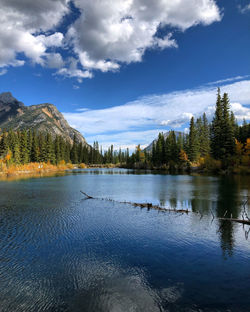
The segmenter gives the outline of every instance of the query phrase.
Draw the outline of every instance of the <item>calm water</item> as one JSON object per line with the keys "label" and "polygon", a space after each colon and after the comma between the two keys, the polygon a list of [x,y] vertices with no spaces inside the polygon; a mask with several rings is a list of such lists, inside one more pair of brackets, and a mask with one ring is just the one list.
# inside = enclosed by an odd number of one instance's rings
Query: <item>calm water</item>
{"label": "calm water", "polygon": [[[95,311],[111,312],[155,311],[250,311],[250,232],[248,240],[249,226],[219,221],[216,217],[213,221],[211,210],[215,216],[223,216],[227,210],[227,216],[240,217],[242,210],[242,202],[250,192],[250,177],[221,178],[179,175],[163,175],[147,173],[138,174],[131,171],[114,169],[110,170],[103,169],[70,172],[63,176],[27,179],[12,181],[0,181],[0,311]],[[171,208],[187,208],[193,212],[187,215],[160,212],[107,201],[84,199],[80,189],[93,196],[111,198],[119,201],[150,202]],[[250,209],[248,205],[247,210],[250,216]]]}

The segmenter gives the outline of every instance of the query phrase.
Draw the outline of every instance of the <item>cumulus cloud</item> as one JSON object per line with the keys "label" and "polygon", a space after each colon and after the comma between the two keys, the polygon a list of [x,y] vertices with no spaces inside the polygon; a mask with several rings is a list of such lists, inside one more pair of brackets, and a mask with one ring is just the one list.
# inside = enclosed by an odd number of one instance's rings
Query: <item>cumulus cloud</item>
{"label": "cumulus cloud", "polygon": [[61,55],[58,53],[50,53],[46,55],[46,64],[48,68],[62,68],[64,64],[64,62]]}
{"label": "cumulus cloud", "polygon": [[77,60],[73,58],[69,58],[65,67],[60,68],[55,74],[57,75],[61,75],[65,77],[72,78],[72,77],[77,78],[78,82],[81,83],[83,78],[92,78],[92,73],[88,70],[83,70],[78,68],[78,62]]}
{"label": "cumulus cloud", "polygon": [[[208,25],[221,19],[220,11],[214,0],[186,0],[115,0],[91,0],[75,0],[71,1],[79,11],[79,17],[74,21],[69,22],[68,29],[63,33],[57,31],[57,27],[62,21],[64,16],[70,13],[70,0],[45,0],[41,1],[25,0],[1,0],[0,13],[0,21],[1,25],[0,34],[0,67],[23,65],[27,58],[33,62],[41,65],[59,69],[58,74],[68,77],[85,78],[92,78],[92,70],[99,70],[103,72],[119,70],[122,63],[140,62],[147,49],[163,49],[177,46],[178,44],[174,38],[174,30],[159,37],[158,30],[168,26],[179,29],[183,31],[198,24]],[[65,50],[68,55],[75,58],[76,62],[73,69],[68,60],[62,60],[61,49]]]}
{"label": "cumulus cloud", "polygon": [[0,32],[0,44],[1,48],[0,55],[0,67],[24,65],[24,61],[20,55],[23,54],[33,62],[43,65],[44,63],[43,57],[46,56],[47,50],[50,47],[57,47],[61,45],[64,35],[53,30],[59,24],[63,16],[69,12],[68,6],[69,0],[45,0],[41,1],[25,0],[1,0],[0,13],[0,21],[1,25]]}
{"label": "cumulus cloud", "polygon": [[167,25],[178,28],[184,31],[190,27],[199,24],[208,25],[221,19],[220,12],[214,0],[205,0],[201,1],[193,0],[188,1],[188,5],[185,0],[157,0],[153,1],[147,0],[118,0],[114,1],[110,0],[99,1],[75,0],[75,4],[82,13],[68,31],[67,36],[73,44],[74,51],[78,56],[83,67],[98,69],[105,71],[117,69],[122,62],[128,63],[141,61],[145,50],[149,48],[157,48],[176,47],[177,43],[171,37],[171,33],[162,38],[157,38],[157,31]]}
{"label": "cumulus cloud", "polygon": [[[97,140],[105,146],[109,145],[113,143],[124,146],[133,146],[139,143],[144,145],[150,142],[161,131],[166,131],[170,129],[183,130],[187,127],[191,117],[198,117],[205,112],[210,120],[214,112],[217,92],[216,87],[210,87],[206,86],[192,90],[186,90],[160,95],[152,95],[140,98],[132,102],[127,103],[123,105],[102,109],[94,110],[83,108],[71,113],[64,113],[64,115],[71,125],[81,131],[90,143]],[[231,107],[235,114],[239,122],[244,118],[250,121],[250,79],[230,84],[225,85],[221,87],[221,92],[228,92],[231,102]]]}

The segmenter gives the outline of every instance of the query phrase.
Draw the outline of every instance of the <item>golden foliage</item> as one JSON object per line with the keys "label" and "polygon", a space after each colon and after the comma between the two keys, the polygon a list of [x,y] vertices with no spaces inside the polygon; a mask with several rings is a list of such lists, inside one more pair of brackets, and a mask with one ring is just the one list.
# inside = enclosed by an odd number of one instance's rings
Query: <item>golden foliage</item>
{"label": "golden foliage", "polygon": [[188,157],[184,150],[182,149],[181,148],[179,155],[179,160],[182,162],[187,162],[188,161]]}
{"label": "golden foliage", "polygon": [[79,166],[79,168],[84,169],[88,167],[83,163],[82,162]]}
{"label": "golden foliage", "polygon": [[214,159],[209,155],[208,155],[204,157],[204,162],[203,166],[206,167],[204,168],[210,171],[215,171],[221,169],[222,165],[221,161],[219,160]]}
{"label": "golden foliage", "polygon": [[37,163],[30,163],[21,165],[13,164],[12,164],[8,166],[7,163],[6,156],[5,159],[0,159],[0,173],[4,175],[19,175],[24,174],[37,173],[54,172],[63,171],[67,169],[71,169],[72,164],[70,164],[64,165],[66,164],[53,165],[49,163],[43,163],[45,162]]}

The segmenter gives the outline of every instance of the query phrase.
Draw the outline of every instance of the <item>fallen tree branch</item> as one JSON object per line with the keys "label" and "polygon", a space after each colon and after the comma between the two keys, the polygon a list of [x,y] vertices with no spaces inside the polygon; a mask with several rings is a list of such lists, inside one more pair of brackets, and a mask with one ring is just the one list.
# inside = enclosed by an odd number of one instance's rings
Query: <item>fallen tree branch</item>
{"label": "fallen tree branch", "polygon": [[244,220],[233,218],[217,218],[220,220],[235,222],[242,223],[242,224],[246,224],[250,225],[250,220],[248,220],[242,219]]}
{"label": "fallen tree branch", "polygon": [[90,196],[84,192],[80,190],[80,192],[84,195],[89,199],[95,199],[91,196]]}
{"label": "fallen tree branch", "polygon": [[128,204],[137,207],[143,208],[152,209],[160,211],[169,212],[185,213],[187,214],[190,212],[187,208],[186,210],[182,209],[170,209],[162,207],[158,205],[154,205],[151,203],[139,203],[123,201],[119,201],[107,198],[100,198],[91,196],[84,192],[80,190],[81,193],[89,199],[103,200],[108,201],[115,202],[123,204]]}
{"label": "fallen tree branch", "polygon": [[[162,207],[158,205],[154,205],[151,203],[139,203],[123,201],[118,201],[113,199],[105,198],[100,198],[91,196],[84,192],[80,190],[81,193],[89,199],[103,200],[107,201],[116,202],[122,204],[128,204],[137,207],[143,208],[147,208],[148,210],[152,209],[165,212],[174,212],[183,214],[185,213],[187,214],[192,211],[186,209],[171,209]],[[225,215],[221,218],[217,218],[220,220],[235,222],[239,222],[238,223],[250,225],[250,221],[248,217],[245,220],[244,217],[241,221],[241,219],[232,218],[232,214],[231,213],[231,218],[225,218],[227,211],[223,214]],[[214,215],[211,210],[211,212],[214,220]],[[204,216],[202,214],[200,219]]]}

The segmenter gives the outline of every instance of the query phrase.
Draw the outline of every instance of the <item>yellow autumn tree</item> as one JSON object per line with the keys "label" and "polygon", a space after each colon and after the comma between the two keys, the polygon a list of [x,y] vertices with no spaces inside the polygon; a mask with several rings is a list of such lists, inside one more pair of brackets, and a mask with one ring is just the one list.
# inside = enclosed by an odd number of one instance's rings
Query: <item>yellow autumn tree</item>
{"label": "yellow autumn tree", "polygon": [[181,149],[179,155],[179,159],[181,163],[186,163],[188,161],[188,157],[186,153],[183,149]]}
{"label": "yellow autumn tree", "polygon": [[136,147],[136,161],[140,162],[144,162],[145,160],[145,154],[141,149],[140,145],[139,145],[137,146]]}
{"label": "yellow autumn tree", "polygon": [[246,143],[244,149],[244,153],[242,157],[242,164],[245,166],[250,166],[250,138],[247,138]]}
{"label": "yellow autumn tree", "polygon": [[11,151],[9,149],[4,159],[7,166],[9,166],[12,155]]}

